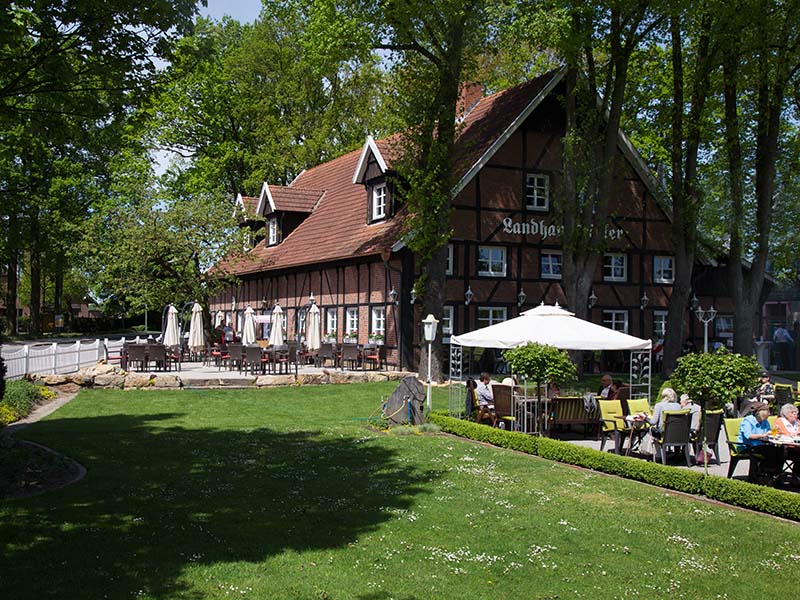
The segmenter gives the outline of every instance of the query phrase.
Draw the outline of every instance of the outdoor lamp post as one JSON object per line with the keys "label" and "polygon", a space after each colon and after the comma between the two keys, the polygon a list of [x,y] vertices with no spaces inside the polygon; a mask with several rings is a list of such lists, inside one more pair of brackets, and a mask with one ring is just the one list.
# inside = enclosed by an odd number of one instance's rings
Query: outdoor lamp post
{"label": "outdoor lamp post", "polygon": [[702,322],[704,326],[704,353],[708,353],[708,325],[714,320],[717,315],[717,312],[712,305],[708,310],[704,310],[699,304],[695,311],[698,321]]}
{"label": "outdoor lamp post", "polygon": [[437,328],[439,322],[432,314],[428,314],[428,316],[422,321],[424,330],[424,337],[428,344],[428,362],[427,381],[428,385],[427,390],[427,411],[429,414],[432,408],[431,391],[432,382],[431,381],[431,356],[432,342],[435,340]]}

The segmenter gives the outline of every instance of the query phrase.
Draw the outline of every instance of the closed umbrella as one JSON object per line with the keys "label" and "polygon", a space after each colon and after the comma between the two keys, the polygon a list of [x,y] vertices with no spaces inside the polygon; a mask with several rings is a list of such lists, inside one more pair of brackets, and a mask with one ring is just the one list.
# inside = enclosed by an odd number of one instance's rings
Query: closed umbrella
{"label": "closed umbrella", "polygon": [[177,318],[178,312],[174,305],[170,305],[167,314],[167,319],[166,326],[163,338],[163,344],[168,347],[175,347],[179,346],[179,341],[178,320]]}
{"label": "closed umbrella", "polygon": [[284,344],[283,327],[282,329],[283,322],[282,318],[283,312],[280,306],[276,303],[272,313],[272,328],[270,333],[269,342],[271,346],[280,346]]}
{"label": "closed umbrella", "polygon": [[306,319],[306,342],[309,351],[318,351],[321,345],[320,322],[320,311],[318,307],[315,303],[312,303]]}
{"label": "closed umbrella", "polygon": [[245,345],[252,345],[256,343],[256,331],[254,315],[254,311],[251,306],[248,305],[244,313],[244,320],[242,336],[242,343]]}
{"label": "closed umbrella", "polygon": [[199,303],[195,302],[192,309],[192,314],[190,324],[188,345],[189,343],[189,352],[198,353],[204,350],[205,346],[205,339],[203,323],[202,307]]}

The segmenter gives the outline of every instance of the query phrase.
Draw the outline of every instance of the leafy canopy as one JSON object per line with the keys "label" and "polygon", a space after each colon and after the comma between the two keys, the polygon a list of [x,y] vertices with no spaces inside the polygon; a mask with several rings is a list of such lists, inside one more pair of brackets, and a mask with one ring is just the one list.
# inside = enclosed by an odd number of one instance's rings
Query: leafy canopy
{"label": "leafy canopy", "polygon": [[577,369],[566,351],[558,349],[552,346],[535,343],[507,350],[503,354],[513,373],[524,376],[538,384],[554,382],[562,385],[573,382],[577,379]]}
{"label": "leafy canopy", "polygon": [[727,402],[732,402],[756,384],[761,367],[753,357],[732,353],[721,347],[717,353],[699,354],[690,354],[680,358],[675,369],[670,378],[674,388],[682,393],[686,393],[695,401],[709,409],[719,408]]}

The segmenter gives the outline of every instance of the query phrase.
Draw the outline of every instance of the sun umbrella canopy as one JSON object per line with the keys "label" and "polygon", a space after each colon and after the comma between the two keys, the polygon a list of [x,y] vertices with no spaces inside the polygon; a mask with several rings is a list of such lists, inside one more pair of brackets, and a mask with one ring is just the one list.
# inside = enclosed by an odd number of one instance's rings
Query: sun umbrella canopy
{"label": "sun umbrella canopy", "polygon": [[306,318],[306,342],[309,351],[319,350],[321,343],[320,325],[321,321],[320,316],[320,311],[318,307],[315,303],[312,303]]}
{"label": "sun umbrella canopy", "polygon": [[283,311],[277,302],[272,312],[272,326],[269,339],[270,346],[279,346],[284,344],[283,325],[283,317],[282,319]]}
{"label": "sun umbrella canopy", "polygon": [[192,312],[190,324],[188,345],[191,352],[199,352],[203,350],[205,346],[205,337],[203,323],[202,307],[199,303],[195,302],[192,308]]}
{"label": "sun umbrella canopy", "polygon": [[170,305],[167,312],[167,317],[166,326],[163,338],[163,344],[169,347],[178,346],[179,344],[178,317],[177,319],[178,312],[174,305]]}
{"label": "sun umbrella canopy", "polygon": [[242,335],[242,343],[245,345],[252,345],[256,343],[256,331],[254,315],[254,311],[251,306],[248,305],[244,313],[244,321]]}
{"label": "sun umbrella canopy", "polygon": [[527,311],[515,318],[461,335],[452,337],[451,341],[462,346],[490,348],[512,348],[531,343],[536,343],[550,345],[563,350],[646,350],[652,347],[652,342],[632,336],[580,319],[557,305],[552,306],[542,305]]}

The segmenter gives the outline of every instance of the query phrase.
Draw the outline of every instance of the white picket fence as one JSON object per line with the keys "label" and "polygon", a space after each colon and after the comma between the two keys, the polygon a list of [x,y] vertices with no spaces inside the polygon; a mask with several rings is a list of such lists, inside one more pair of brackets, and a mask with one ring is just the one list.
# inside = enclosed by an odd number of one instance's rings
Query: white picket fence
{"label": "white picket fence", "polygon": [[16,350],[7,354],[4,346],[2,356],[7,368],[6,379],[21,379],[27,374],[64,374],[77,372],[79,369],[96,364],[98,360],[107,359],[109,355],[119,354],[125,342],[141,343],[146,340],[138,336],[128,340],[124,338],[113,340],[106,339],[86,340],[64,343],[62,342],[27,344]]}

